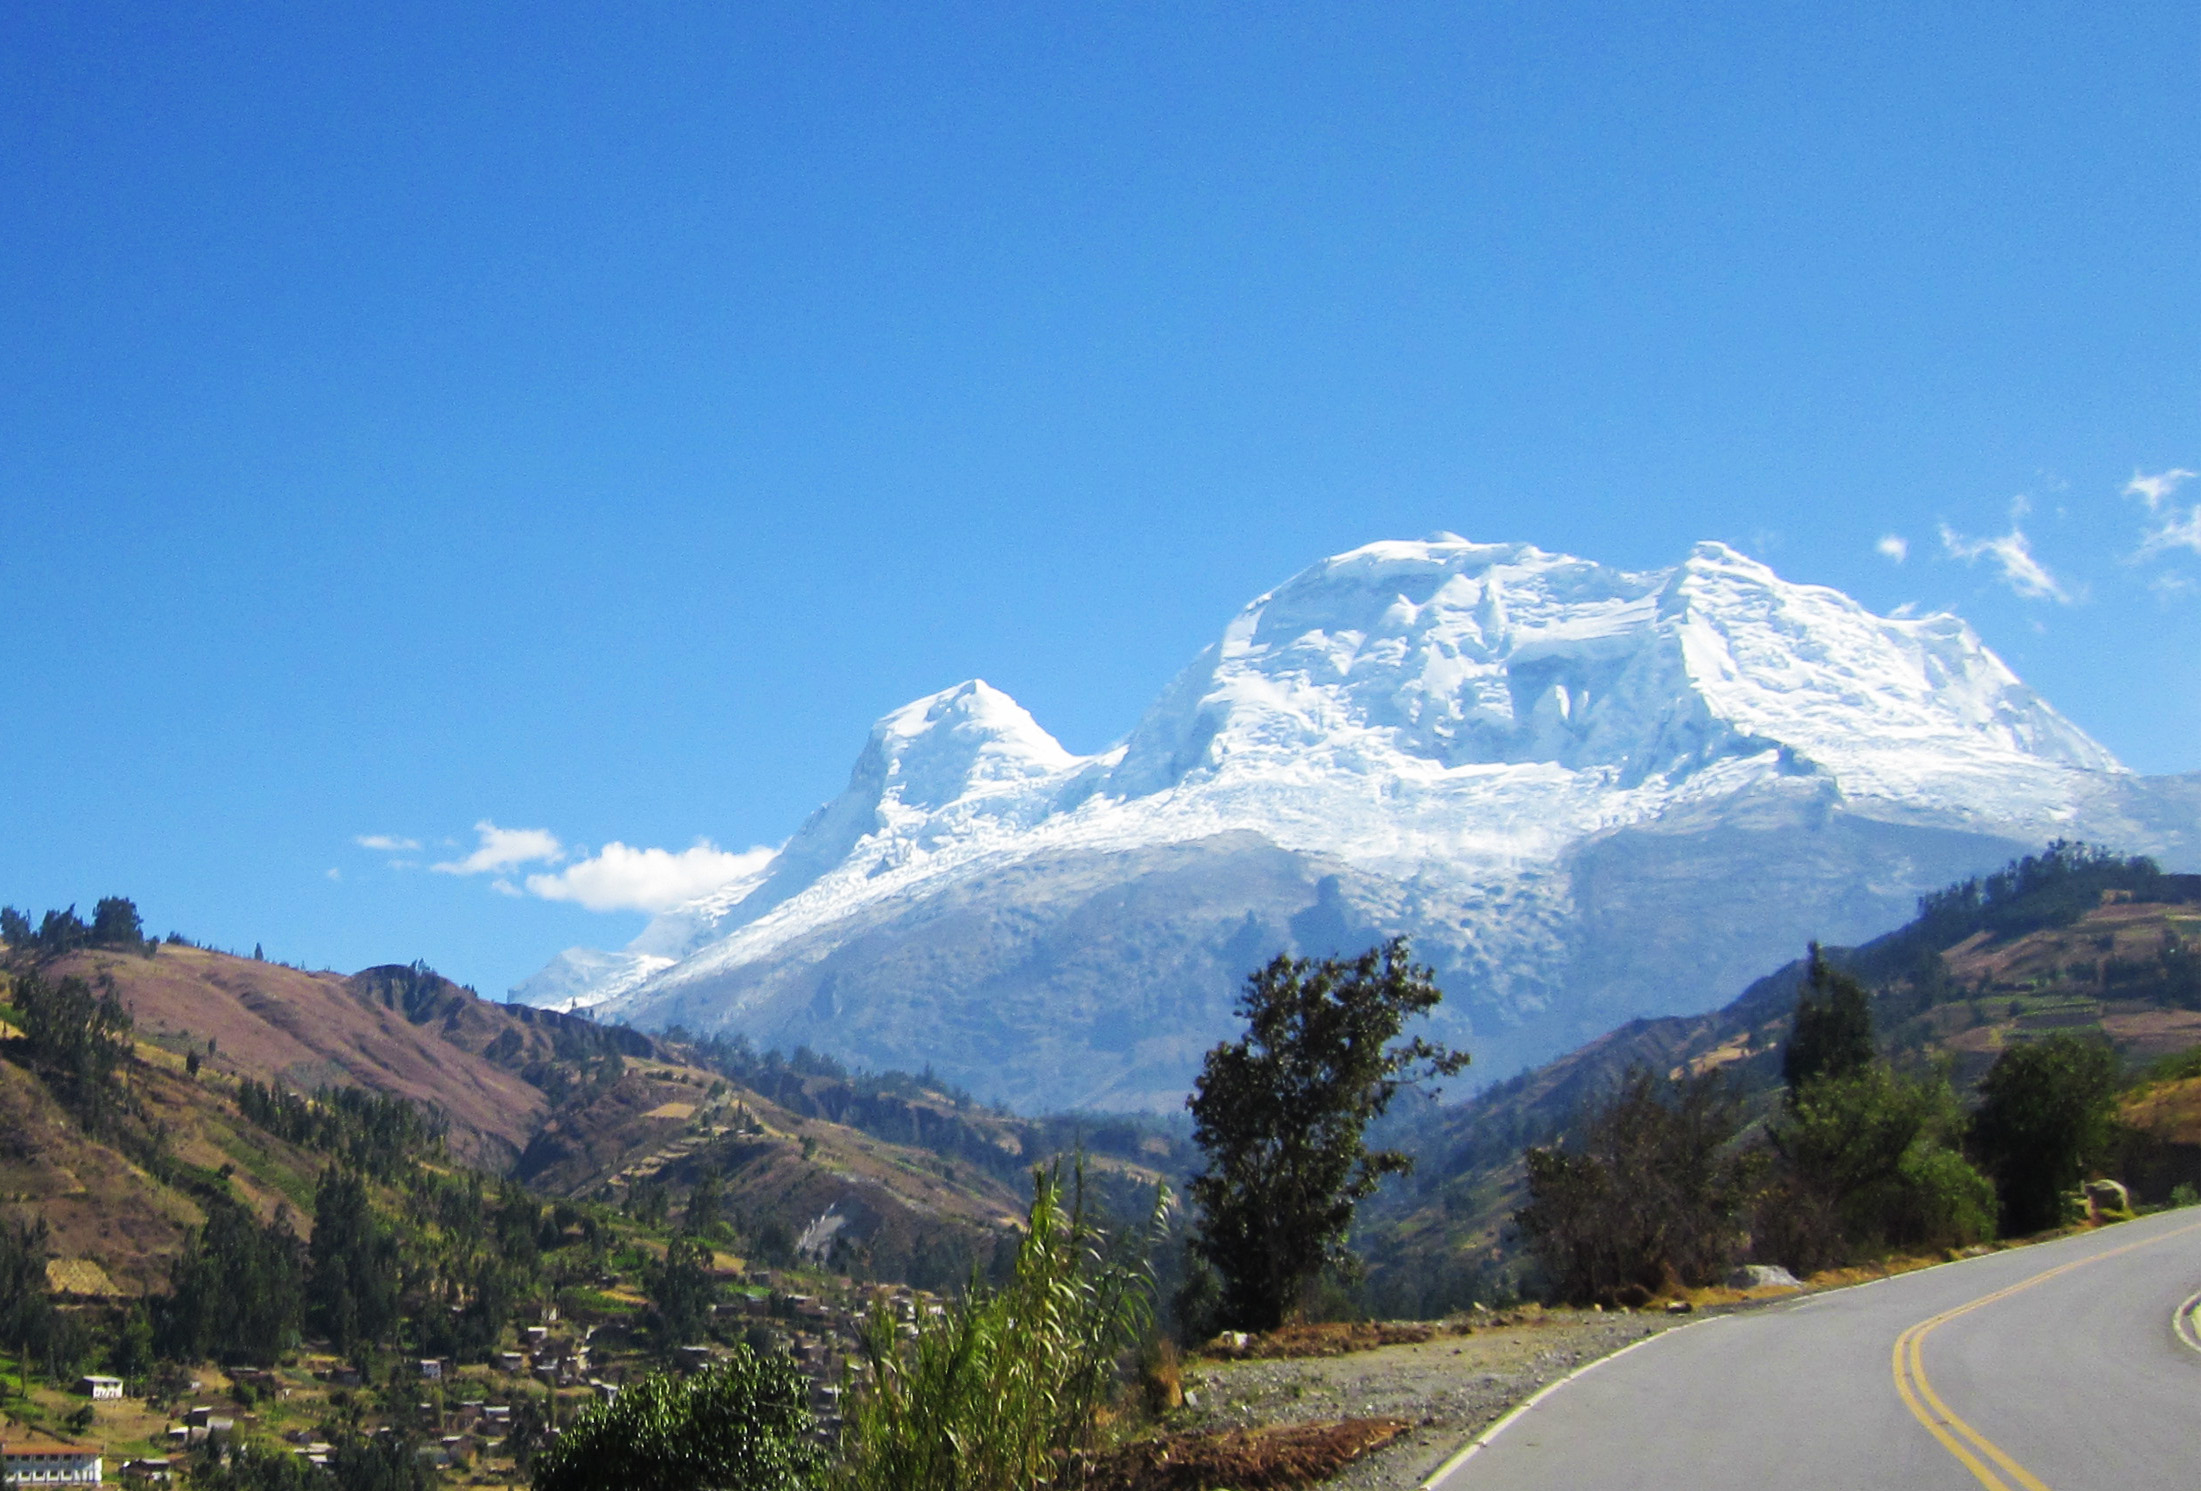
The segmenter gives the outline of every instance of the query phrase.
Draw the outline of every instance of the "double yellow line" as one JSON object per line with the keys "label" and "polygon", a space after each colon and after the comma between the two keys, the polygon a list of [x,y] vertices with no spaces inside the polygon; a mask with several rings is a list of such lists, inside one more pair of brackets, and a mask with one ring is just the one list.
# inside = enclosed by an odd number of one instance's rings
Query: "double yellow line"
{"label": "double yellow line", "polygon": [[1922,1349],[1925,1338],[1942,1325],[1965,1314],[2031,1288],[2070,1271],[2201,1229],[2198,1223],[2057,1266],[1919,1322],[1902,1333],[1893,1347],[1893,1368],[1896,1390],[1914,1416],[1989,1491],[2048,1491],[2047,1487],[1994,1443],[1952,1411],[1934,1390],[1923,1367]]}

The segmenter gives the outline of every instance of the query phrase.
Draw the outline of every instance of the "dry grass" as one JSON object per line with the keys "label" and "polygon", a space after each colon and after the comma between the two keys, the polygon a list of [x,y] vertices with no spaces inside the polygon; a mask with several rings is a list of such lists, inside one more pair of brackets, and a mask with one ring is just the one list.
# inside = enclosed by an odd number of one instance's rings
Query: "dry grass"
{"label": "dry grass", "polygon": [[1183,1432],[1136,1442],[1092,1459],[1083,1484],[1090,1491],[1260,1491],[1309,1486],[1328,1479],[1361,1456],[1391,1443],[1410,1426],[1398,1419],[1368,1418],[1337,1421]]}

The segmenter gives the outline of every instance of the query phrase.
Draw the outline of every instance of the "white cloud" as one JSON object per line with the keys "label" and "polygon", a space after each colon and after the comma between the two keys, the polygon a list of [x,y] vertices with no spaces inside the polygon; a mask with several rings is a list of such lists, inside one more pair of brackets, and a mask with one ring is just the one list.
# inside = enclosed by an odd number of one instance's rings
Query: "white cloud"
{"label": "white cloud", "polygon": [[2195,476],[2195,472],[2181,468],[2173,468],[2153,475],[2137,473],[2124,490],[2126,495],[2140,498],[2152,521],[2144,534],[2136,558],[2149,557],[2173,548],[2185,548],[2201,555],[2201,503],[2181,505],[2172,500],[2180,487]]}
{"label": "white cloud", "polygon": [[1945,523],[1938,529],[1944,550],[1952,557],[1972,564],[1986,558],[2000,573],[2000,578],[2015,594],[2028,599],[2048,599],[2069,605],[2074,597],[2031,552],[2029,541],[2017,522],[2030,507],[2022,497],[2013,501],[2011,531],[2002,537],[1972,539],[1957,533]]}
{"label": "white cloud", "polygon": [[393,852],[414,851],[420,849],[420,843],[415,839],[389,835],[372,834],[357,836],[353,841],[360,847],[376,851]]}
{"label": "white cloud", "polygon": [[632,847],[616,841],[606,844],[598,855],[578,862],[556,874],[534,874],[526,877],[526,890],[543,899],[575,902],[595,911],[630,910],[661,912],[760,872],[776,851],[761,846],[742,853],[725,852],[707,840],[701,840],[685,851]]}
{"label": "white cloud", "polygon": [[479,842],[473,852],[460,859],[434,864],[431,868],[437,872],[460,875],[508,871],[520,865],[538,862],[557,863],[565,857],[564,846],[546,829],[501,829],[486,818],[475,824]]}
{"label": "white cloud", "polygon": [[1878,540],[1875,547],[1877,553],[1897,564],[1902,564],[1907,558],[1909,550],[1909,541],[1900,535],[1888,534]]}
{"label": "white cloud", "polygon": [[2174,468],[2150,476],[2137,471],[2124,490],[2126,495],[2140,497],[2150,512],[2157,512],[2185,481],[2193,479],[2197,473],[2181,468]]}
{"label": "white cloud", "polygon": [[325,877],[332,882],[340,882],[342,878],[341,870],[337,867],[332,866],[325,871]]}

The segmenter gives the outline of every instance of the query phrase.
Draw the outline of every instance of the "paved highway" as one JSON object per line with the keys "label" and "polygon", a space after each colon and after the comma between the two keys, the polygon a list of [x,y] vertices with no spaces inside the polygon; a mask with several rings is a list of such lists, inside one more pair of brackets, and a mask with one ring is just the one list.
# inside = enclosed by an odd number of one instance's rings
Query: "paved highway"
{"label": "paved highway", "polygon": [[1829,1491],[1891,1486],[1931,1491],[2071,1491],[2097,1487],[2131,1491],[2201,1486],[2201,1352],[2173,1326],[2181,1304],[2201,1288],[2201,1209],[2189,1209],[1697,1324],[1657,1336],[1564,1382],[1431,1479],[1438,1491],[1551,1491],[1555,1488],[1642,1488],[1646,1491]]}

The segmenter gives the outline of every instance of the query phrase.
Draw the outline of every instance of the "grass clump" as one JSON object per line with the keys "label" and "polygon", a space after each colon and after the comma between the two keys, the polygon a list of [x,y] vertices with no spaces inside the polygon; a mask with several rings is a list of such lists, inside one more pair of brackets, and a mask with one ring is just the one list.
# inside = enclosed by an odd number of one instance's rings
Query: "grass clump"
{"label": "grass clump", "polygon": [[[1072,1476],[1079,1454],[1092,1447],[1116,1381],[1118,1359],[1150,1327],[1152,1307],[1151,1236],[1111,1240],[1088,1218],[1081,1172],[1067,1206],[1059,1172],[1037,1171],[1027,1233],[1018,1248],[1011,1280],[997,1291],[977,1286],[943,1315],[917,1323],[915,1339],[902,1339],[884,1306],[874,1311],[865,1330],[862,1364],[869,1380],[853,1395],[839,1480],[846,1491],[1017,1491],[1054,1485]],[[1166,1199],[1159,1193],[1148,1233],[1159,1232]]]}

